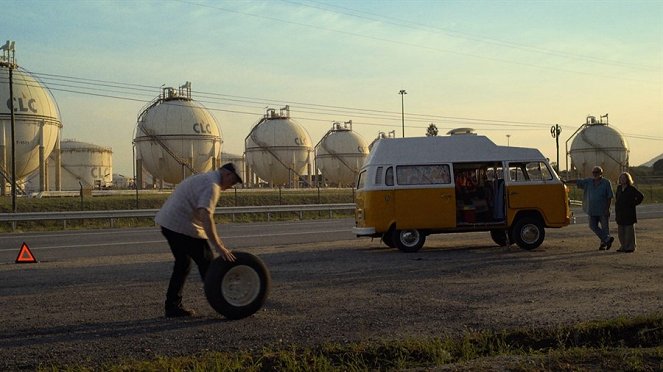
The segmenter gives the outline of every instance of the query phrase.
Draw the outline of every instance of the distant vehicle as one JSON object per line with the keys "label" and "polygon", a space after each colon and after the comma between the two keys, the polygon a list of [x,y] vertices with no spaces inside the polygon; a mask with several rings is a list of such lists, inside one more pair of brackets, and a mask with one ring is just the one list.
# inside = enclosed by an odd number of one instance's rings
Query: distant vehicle
{"label": "distant vehicle", "polygon": [[486,137],[464,132],[459,134],[413,138],[389,138],[376,141],[358,175],[354,233],[358,236],[380,237],[386,245],[408,252],[415,252],[422,248],[428,234],[487,231],[496,244],[504,246],[514,243],[524,249],[531,250],[541,245],[545,237],[545,228],[560,228],[570,224],[572,214],[569,204],[568,190],[539,149],[499,146]]}

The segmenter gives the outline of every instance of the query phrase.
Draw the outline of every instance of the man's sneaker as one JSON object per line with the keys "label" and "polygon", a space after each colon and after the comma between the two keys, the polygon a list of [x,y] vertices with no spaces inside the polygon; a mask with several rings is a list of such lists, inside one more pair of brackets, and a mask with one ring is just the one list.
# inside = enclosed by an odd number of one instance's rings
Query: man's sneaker
{"label": "man's sneaker", "polygon": [[191,317],[195,315],[195,312],[192,310],[186,309],[182,307],[176,307],[174,308],[167,308],[165,311],[165,316],[168,317]]}
{"label": "man's sneaker", "polygon": [[614,237],[609,237],[609,238],[605,244],[606,246],[606,250],[609,250],[611,247],[614,241]]}
{"label": "man's sneaker", "polygon": [[600,252],[601,251],[606,250],[606,244],[602,242],[599,247]]}

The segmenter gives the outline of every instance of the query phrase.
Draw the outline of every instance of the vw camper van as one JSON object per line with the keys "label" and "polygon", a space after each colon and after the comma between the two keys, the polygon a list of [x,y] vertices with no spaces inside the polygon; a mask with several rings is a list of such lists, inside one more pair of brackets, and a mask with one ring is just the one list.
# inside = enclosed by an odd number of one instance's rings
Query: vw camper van
{"label": "vw camper van", "polygon": [[526,250],[536,249],[545,239],[545,228],[559,228],[569,225],[571,218],[568,190],[539,149],[499,146],[484,136],[468,133],[414,138],[388,138],[376,140],[357,178],[355,225],[353,231],[357,236],[380,237],[385,244],[405,252],[414,252],[423,247],[429,234],[486,231],[497,245],[504,246],[514,243]]}

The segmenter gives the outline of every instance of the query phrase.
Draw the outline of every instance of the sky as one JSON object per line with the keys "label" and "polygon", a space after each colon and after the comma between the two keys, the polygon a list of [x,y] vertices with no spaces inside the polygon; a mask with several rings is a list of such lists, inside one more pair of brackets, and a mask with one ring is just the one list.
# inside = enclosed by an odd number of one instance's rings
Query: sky
{"label": "sky", "polygon": [[61,137],[113,148],[113,173],[132,175],[132,144],[137,118],[144,106],[158,96],[162,87],[178,87],[190,80],[193,98],[207,107],[218,120],[224,143],[222,151],[241,155],[245,138],[269,108],[290,107],[291,118],[305,128],[316,145],[334,123],[352,120],[354,130],[369,143],[380,133],[393,131],[400,138],[404,117],[406,137],[424,136],[430,123],[437,125],[440,136],[457,127],[470,127],[500,145],[535,147],[554,162],[557,158],[556,141],[550,134],[551,126],[558,124],[563,128],[559,138],[560,167],[564,170],[567,141],[589,116],[608,115],[609,125],[622,133],[630,146],[630,165],[640,165],[663,153],[663,0],[546,1],[494,0],[446,1],[298,0],[210,1],[190,0],[132,1],[62,1],[0,0],[0,41],[15,40],[17,64],[40,78],[52,93],[60,109],[63,126]]}

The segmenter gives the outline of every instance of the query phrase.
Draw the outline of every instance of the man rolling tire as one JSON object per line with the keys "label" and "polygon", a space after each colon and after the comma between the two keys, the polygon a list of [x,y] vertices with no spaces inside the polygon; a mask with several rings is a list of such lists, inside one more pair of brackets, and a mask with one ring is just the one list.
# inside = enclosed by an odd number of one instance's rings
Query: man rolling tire
{"label": "man rolling tire", "polygon": [[233,252],[235,260],[231,262],[219,257],[211,263],[206,274],[204,287],[207,300],[214,309],[228,319],[240,319],[252,315],[262,307],[268,295],[271,284],[270,274],[263,262],[257,256],[244,252]]}
{"label": "man rolling tire", "polygon": [[195,312],[185,307],[182,301],[184,284],[192,266],[192,260],[197,265],[202,279],[204,280],[209,266],[215,256],[210,246],[214,247],[222,259],[231,262],[235,260],[233,253],[227,249],[218,235],[214,221],[214,212],[222,191],[242,182],[241,178],[232,163],[227,163],[218,169],[210,172],[190,176],[182,181],[166,201],[155,217],[155,222],[161,226],[162,233],[167,240],[175,260],[172,273],[166,294],[165,309],[165,317],[186,317],[193,316]]}

